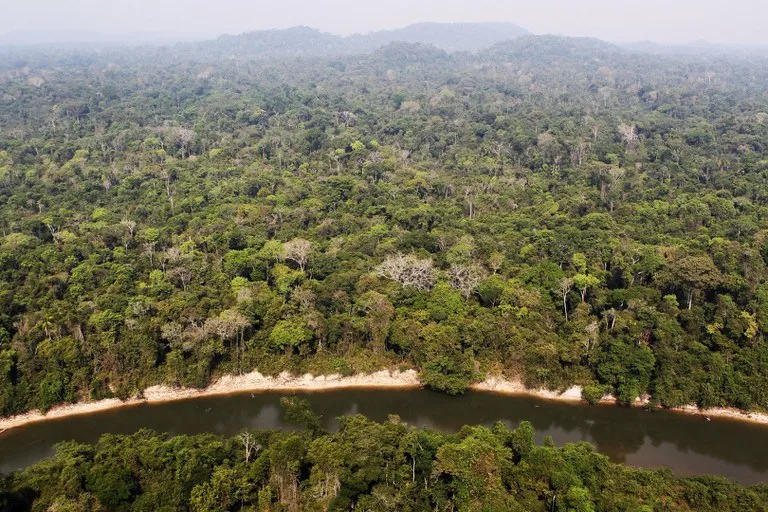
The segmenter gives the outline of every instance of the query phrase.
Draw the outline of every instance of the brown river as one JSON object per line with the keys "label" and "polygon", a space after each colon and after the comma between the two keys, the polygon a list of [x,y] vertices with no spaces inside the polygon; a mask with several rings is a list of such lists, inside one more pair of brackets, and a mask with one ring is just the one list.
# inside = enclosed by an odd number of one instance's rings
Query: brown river
{"label": "brown river", "polygon": [[[709,421],[702,417],[669,412],[606,406],[597,407],[544,400],[528,397],[472,392],[460,397],[453,397],[424,390],[348,389],[301,393],[322,416],[327,428],[335,429],[338,416],[361,413],[375,420],[384,420],[391,414],[399,415],[407,424],[453,432],[466,424],[491,425],[499,420],[515,427],[522,419],[533,423],[539,443],[546,436],[551,436],[557,445],[571,442],[588,441],[613,461],[646,468],[667,467],[677,475],[717,474],[748,484],[768,482],[768,426],[715,418]],[[167,403],[134,405],[103,412],[36,423],[0,434],[0,472],[5,473],[25,467],[52,454],[54,445],[63,440],[94,442],[103,433],[132,433],[143,427],[176,435],[208,432],[232,435],[245,428],[283,429],[292,428],[283,421],[279,400],[285,392],[260,392],[208,397]]]}

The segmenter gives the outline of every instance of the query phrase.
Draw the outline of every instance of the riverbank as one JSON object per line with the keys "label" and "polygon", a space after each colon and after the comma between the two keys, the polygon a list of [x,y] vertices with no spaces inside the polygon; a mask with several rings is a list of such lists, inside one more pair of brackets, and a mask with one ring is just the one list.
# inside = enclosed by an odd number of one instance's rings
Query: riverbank
{"label": "riverbank", "polygon": [[[542,399],[569,402],[585,402],[582,396],[582,386],[573,386],[562,392],[553,391],[545,389],[529,389],[521,382],[495,377],[490,377],[484,381],[471,386],[472,390],[512,395],[522,395],[531,396]],[[734,408],[721,407],[701,409],[694,405],[687,405],[678,407],[668,408],[660,406],[653,407],[658,410],[664,410],[684,414],[701,416],[707,420],[718,418],[749,422],[768,425],[768,413],[747,412]],[[648,396],[636,399],[631,405],[635,407],[646,407],[651,402]],[[608,394],[600,400],[600,404],[605,405],[616,404],[616,399]]]}
{"label": "riverbank", "polygon": [[116,408],[148,403],[159,403],[244,392],[275,391],[303,391],[354,388],[380,388],[401,389],[422,387],[415,370],[397,371],[383,370],[375,373],[349,376],[331,375],[314,376],[310,374],[294,376],[285,372],[275,377],[265,376],[257,371],[241,375],[225,375],[206,388],[201,389],[187,388],[175,388],[163,385],[158,385],[147,388],[139,396],[124,400],[115,398],[57,406],[45,413],[35,410],[15,416],[0,419],[0,432],[37,422],[80,415],[95,413]]}
{"label": "riverbank", "polygon": [[[331,375],[314,376],[310,374],[295,377],[285,372],[275,377],[265,376],[256,371],[238,376],[225,375],[205,389],[176,388],[160,385],[149,387],[140,396],[125,400],[115,398],[57,406],[45,413],[36,410],[20,415],[0,419],[0,432],[42,421],[100,412],[117,408],[147,403],[159,403],[244,392],[279,391],[315,391],[351,388],[410,389],[423,387],[415,370],[397,371],[382,370],[374,373],[349,376]],[[475,391],[511,395],[523,395],[549,400],[578,403],[583,401],[581,387],[574,386],[562,392],[528,388],[520,381],[489,376],[485,381],[473,384],[469,387]],[[768,413],[748,413],[732,408],[716,408],[701,410],[694,406],[685,406],[666,410],[687,414],[694,414],[708,418],[724,418],[768,425]],[[638,400],[632,405],[640,407],[647,406],[647,398]],[[601,401],[605,404],[616,403],[614,398],[607,396]]]}

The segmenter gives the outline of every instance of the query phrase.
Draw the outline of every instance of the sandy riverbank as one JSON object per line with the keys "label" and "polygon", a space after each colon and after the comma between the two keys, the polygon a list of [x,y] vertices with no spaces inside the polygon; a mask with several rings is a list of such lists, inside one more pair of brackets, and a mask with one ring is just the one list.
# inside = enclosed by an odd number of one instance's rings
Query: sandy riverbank
{"label": "sandy riverbank", "polygon": [[497,377],[489,377],[485,381],[473,384],[469,387],[475,391],[488,392],[510,395],[522,395],[535,397],[550,400],[576,402],[582,402],[582,388],[578,386],[574,386],[568,389],[563,392],[553,391],[545,389],[531,389],[526,387],[521,381],[509,380]]}
{"label": "sandy riverbank", "polygon": [[708,419],[713,418],[722,418],[768,425],[768,413],[752,412],[746,412],[733,408],[720,407],[704,409],[700,409],[694,405],[690,405],[668,409],[679,413],[703,416]]}
{"label": "sandy riverbank", "polygon": [[125,400],[109,399],[58,406],[53,408],[44,414],[36,410],[23,414],[6,418],[0,418],[0,432],[40,421],[98,412],[115,408],[144,403],[158,403],[251,391],[283,391],[322,390],[352,388],[417,388],[421,386],[416,370],[412,370],[391,372],[385,370],[377,372],[344,377],[337,375],[315,376],[308,374],[296,377],[284,372],[276,377],[265,376],[256,371],[238,376],[224,376],[205,389],[177,388],[160,385],[145,389],[142,396]]}
{"label": "sandy riverbank", "polygon": [[[238,376],[224,376],[205,389],[174,388],[167,386],[152,386],[143,391],[142,396],[126,400],[110,399],[66,405],[55,407],[45,414],[35,411],[7,418],[0,418],[0,432],[33,423],[53,419],[93,413],[121,407],[145,403],[158,403],[242,392],[324,390],[351,388],[411,389],[422,387],[415,370],[399,371],[383,370],[370,374],[363,374],[346,377],[338,375],[316,376],[308,374],[297,377],[284,372],[276,377],[265,376],[256,371]],[[572,402],[582,402],[580,386],[574,386],[562,392],[527,388],[522,382],[489,376],[485,381],[470,386],[475,391],[528,396],[549,400]],[[701,410],[694,406],[686,406],[668,410],[682,413],[699,415],[709,418],[725,418],[768,425],[768,413],[747,413],[731,408],[716,408]],[[634,406],[647,406],[647,400],[638,399]],[[603,403],[616,402],[612,397],[604,397]]]}
{"label": "sandy riverbank", "polygon": [[[490,377],[484,381],[470,386],[473,390],[503,394],[531,396],[543,399],[570,402],[585,402],[582,397],[582,386],[574,386],[562,392],[553,391],[545,389],[529,389],[521,382],[495,377]],[[685,414],[702,416],[707,419],[720,418],[756,423],[768,425],[768,413],[747,412],[734,408],[719,407],[715,408],[701,409],[694,405],[669,408],[657,406],[656,409]],[[634,400],[633,407],[646,407],[650,401],[648,396]],[[616,404],[616,399],[609,395],[600,400],[602,405]]]}

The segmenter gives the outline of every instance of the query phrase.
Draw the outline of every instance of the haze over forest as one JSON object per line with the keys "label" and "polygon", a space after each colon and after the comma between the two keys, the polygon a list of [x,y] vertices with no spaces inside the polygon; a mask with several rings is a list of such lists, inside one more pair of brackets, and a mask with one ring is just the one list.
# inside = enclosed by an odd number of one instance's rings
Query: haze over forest
{"label": "haze over forest", "polygon": [[222,35],[302,25],[316,27],[322,31],[340,35],[365,34],[375,31],[389,30],[424,21],[445,22],[509,22],[518,24],[535,34],[551,34],[594,37],[613,42],[651,41],[673,44],[707,41],[721,44],[768,45],[768,36],[763,29],[764,20],[768,19],[768,4],[746,0],[723,2],[718,0],[665,2],[652,0],[632,5],[601,0],[566,2],[559,0],[544,0],[537,2],[482,0],[472,2],[427,0],[418,1],[394,0],[377,4],[337,0],[314,2],[303,0],[288,0],[277,3],[224,0],[218,2],[167,0],[119,0],[111,2],[33,0],[25,2],[9,2],[0,9],[0,42],[17,44],[73,42],[162,43],[209,39]]}

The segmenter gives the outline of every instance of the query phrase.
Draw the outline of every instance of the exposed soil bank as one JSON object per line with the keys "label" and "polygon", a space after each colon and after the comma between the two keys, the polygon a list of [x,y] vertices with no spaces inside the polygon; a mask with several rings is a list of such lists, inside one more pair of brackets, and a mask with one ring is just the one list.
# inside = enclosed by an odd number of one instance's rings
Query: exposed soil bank
{"label": "exposed soil bank", "polygon": [[[550,400],[573,402],[583,402],[581,386],[574,386],[562,392],[553,391],[545,389],[529,389],[521,382],[495,377],[489,377],[485,381],[471,385],[472,390],[512,395],[525,395]],[[752,412],[747,412],[734,408],[721,407],[701,409],[694,405],[689,405],[672,408],[656,407],[658,409],[687,414],[699,415],[708,419],[713,418],[724,418],[768,425],[768,413]],[[646,407],[649,403],[649,397],[643,397],[635,400],[632,407]],[[602,404],[616,404],[616,399],[609,395],[600,400]]]}
{"label": "exposed soil bank", "polygon": [[92,413],[121,407],[144,403],[158,403],[251,391],[284,391],[317,390],[352,388],[416,388],[421,386],[416,370],[410,370],[402,372],[383,370],[372,374],[363,374],[346,377],[338,375],[316,376],[309,374],[297,377],[284,372],[276,377],[264,376],[257,371],[237,376],[225,375],[205,389],[177,388],[161,385],[149,387],[138,397],[122,400],[116,398],[58,406],[45,413],[35,410],[20,415],[0,419],[0,432],[32,423],[52,419]]}
{"label": "exposed soil bank", "polygon": [[[160,385],[147,388],[140,397],[122,400],[116,398],[58,406],[44,414],[37,410],[16,416],[0,419],[0,432],[32,423],[52,419],[92,413],[116,408],[144,403],[159,403],[207,396],[231,394],[236,392],[323,390],[350,388],[417,388],[422,386],[416,370],[394,371],[384,370],[370,374],[363,374],[346,377],[338,375],[316,376],[309,374],[293,376],[285,372],[275,377],[265,376],[256,371],[238,376],[224,376],[205,389],[174,388]],[[562,392],[526,388],[522,382],[489,376],[485,381],[471,385],[472,390],[512,395],[526,395],[549,400],[573,402],[581,402],[581,387],[574,386]],[[701,410],[694,406],[669,409],[676,412],[768,424],[768,413],[748,413],[732,408],[716,408]],[[643,406],[647,404],[647,399],[638,399],[634,405]],[[616,401],[611,397],[605,397],[602,402],[609,403]]]}

